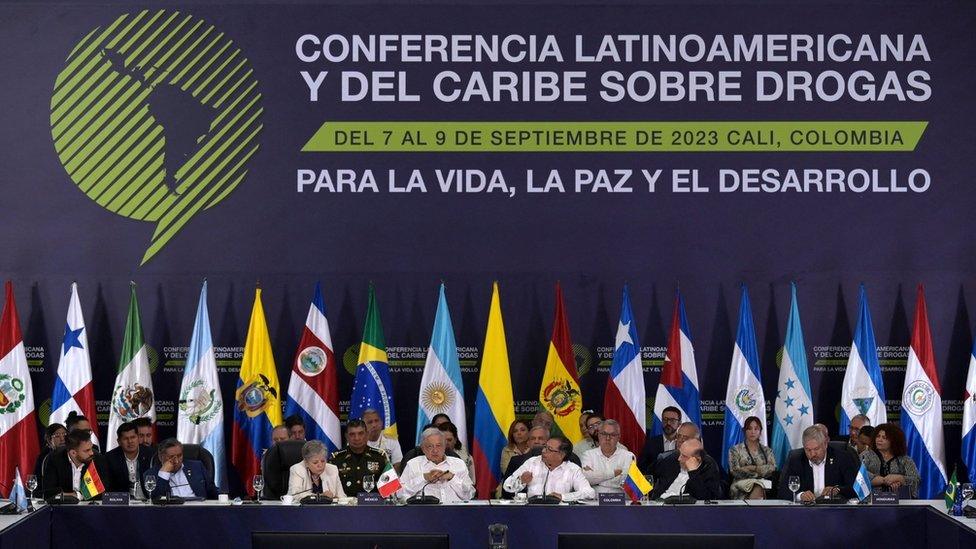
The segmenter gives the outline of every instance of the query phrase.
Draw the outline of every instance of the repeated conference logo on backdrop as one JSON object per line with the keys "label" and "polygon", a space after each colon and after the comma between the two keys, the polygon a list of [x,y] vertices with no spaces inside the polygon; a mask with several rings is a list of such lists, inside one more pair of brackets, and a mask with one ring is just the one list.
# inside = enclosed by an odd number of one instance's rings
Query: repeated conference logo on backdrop
{"label": "repeated conference logo on backdrop", "polygon": [[109,24],[92,30],[73,48],[56,80],[51,101],[51,130],[55,148],[65,171],[82,192],[101,207],[127,218],[157,225],[141,264],[151,260],[198,212],[215,206],[246,179],[248,162],[259,149],[258,137],[262,129],[262,98],[251,63],[227,35],[198,17],[169,10],[145,10],[120,16]]}

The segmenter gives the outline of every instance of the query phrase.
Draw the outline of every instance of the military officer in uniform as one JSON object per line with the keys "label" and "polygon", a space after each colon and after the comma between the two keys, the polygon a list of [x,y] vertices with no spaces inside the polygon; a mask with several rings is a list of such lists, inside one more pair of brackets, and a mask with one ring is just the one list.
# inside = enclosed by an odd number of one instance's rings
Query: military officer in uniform
{"label": "military officer in uniform", "polygon": [[387,462],[386,454],[368,446],[366,425],[364,421],[357,419],[349,421],[346,428],[347,446],[333,454],[331,462],[338,468],[339,476],[344,492],[350,496],[364,492],[362,481],[364,476],[371,475],[375,482],[383,471]]}

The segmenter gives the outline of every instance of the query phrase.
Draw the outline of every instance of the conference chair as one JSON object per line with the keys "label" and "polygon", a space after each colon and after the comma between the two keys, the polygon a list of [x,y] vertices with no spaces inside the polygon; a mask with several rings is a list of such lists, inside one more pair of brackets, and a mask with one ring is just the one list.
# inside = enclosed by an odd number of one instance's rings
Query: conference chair
{"label": "conference chair", "polygon": [[287,440],[272,445],[266,452],[262,459],[262,474],[265,480],[265,487],[263,491],[263,499],[276,500],[287,493],[290,467],[302,460],[302,449],[305,441]]}
{"label": "conference chair", "polygon": [[193,460],[200,461],[203,465],[211,481],[216,485],[214,459],[212,453],[205,448],[198,444],[183,444],[184,460]]}

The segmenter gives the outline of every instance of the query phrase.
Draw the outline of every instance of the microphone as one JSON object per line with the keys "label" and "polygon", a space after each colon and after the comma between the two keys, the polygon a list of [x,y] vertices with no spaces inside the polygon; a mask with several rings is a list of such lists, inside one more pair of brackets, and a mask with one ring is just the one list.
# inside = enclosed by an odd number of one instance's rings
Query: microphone
{"label": "microphone", "polygon": [[547,488],[548,480],[551,470],[547,465],[546,475],[543,486],[542,494],[528,498],[527,503],[531,504],[550,505],[557,505],[560,503],[560,499],[547,493]]}
{"label": "microphone", "polygon": [[426,481],[418,493],[407,499],[406,503],[409,505],[417,504],[418,505],[425,505],[440,504],[440,498],[430,495],[426,495],[425,491],[428,486],[437,479]]}

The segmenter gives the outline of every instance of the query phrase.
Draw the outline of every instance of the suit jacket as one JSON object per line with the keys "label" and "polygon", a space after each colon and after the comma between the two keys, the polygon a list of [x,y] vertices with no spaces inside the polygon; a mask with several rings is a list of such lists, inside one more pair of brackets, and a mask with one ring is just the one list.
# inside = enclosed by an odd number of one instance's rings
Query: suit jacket
{"label": "suit jacket", "polygon": [[[541,448],[533,448],[524,454],[512,457],[506,470],[503,474],[501,484],[531,457],[541,456],[542,450]],[[581,467],[580,458],[571,451],[566,461],[571,462]],[[503,487],[502,494],[503,499],[512,499],[515,494],[505,491]]]}
{"label": "suit jacket", "polygon": [[[689,478],[685,486],[684,493],[701,500],[715,500],[723,497],[721,478],[718,466],[712,457],[705,454],[699,469],[688,472]],[[657,499],[668,490],[678,476],[681,470],[677,452],[672,452],[658,461],[655,470],[656,477],[654,488],[650,496],[653,499]]]}
{"label": "suit jacket", "polygon": [[[42,477],[42,494],[45,498],[53,496],[60,492],[74,492],[72,468],[67,452],[67,448],[63,447],[50,453],[45,462]],[[82,468],[82,477],[93,463],[106,491],[112,491],[116,489],[110,472],[110,468],[105,460],[105,456],[100,454],[94,454],[91,462]]]}
{"label": "suit jacket", "polygon": [[638,467],[643,473],[648,474],[658,475],[656,468],[660,460],[664,459],[670,453],[675,450],[664,450],[664,440],[663,435],[646,436],[645,444],[638,459]]}
{"label": "suit jacket", "polygon": [[[183,470],[187,478],[187,481],[195,496],[207,499],[216,499],[218,494],[216,486],[210,479],[203,465],[200,461],[192,460],[185,460],[183,463]],[[160,467],[155,464],[148,473],[157,476],[156,489],[152,492],[151,497],[157,497],[171,494],[171,490],[169,481],[163,479],[158,476]]]}
{"label": "suit jacket", "polygon": [[[299,497],[304,497],[312,494],[312,481],[308,470],[303,460],[289,467],[288,494]],[[332,464],[326,464],[325,469],[320,477],[322,493],[329,492],[333,493],[335,497],[346,497],[338,472],[338,468]]]}
{"label": "suit jacket", "polygon": [[[841,497],[850,498],[855,497],[853,486],[859,467],[858,461],[852,459],[849,452],[836,450],[833,446],[828,445],[825,459],[824,474],[824,486],[839,486]],[[793,495],[788,486],[788,480],[790,476],[800,476],[800,488],[797,494],[813,490],[813,471],[803,449],[791,450],[786,461],[782,468],[779,485],[779,498],[792,501]]]}
{"label": "suit jacket", "polygon": [[[105,454],[113,484],[115,489],[120,491],[124,490],[128,492],[132,487],[129,478],[129,474],[125,456],[121,447],[117,447]],[[150,469],[153,452],[150,448],[139,445],[138,449],[136,478],[138,482],[142,483],[143,475]]]}

